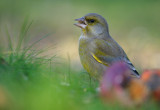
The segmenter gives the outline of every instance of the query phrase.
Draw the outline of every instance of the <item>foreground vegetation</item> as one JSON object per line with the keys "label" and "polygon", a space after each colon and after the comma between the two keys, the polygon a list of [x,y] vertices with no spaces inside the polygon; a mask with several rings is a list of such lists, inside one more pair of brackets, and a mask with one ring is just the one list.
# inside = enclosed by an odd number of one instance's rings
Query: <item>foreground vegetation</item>
{"label": "foreground vegetation", "polygon": [[8,31],[6,31],[8,36],[8,52],[1,52],[0,61],[0,109],[5,110],[65,110],[63,109],[70,110],[102,110],[107,109],[111,110],[138,109],[159,109],[153,104],[148,104],[141,107],[125,107],[117,104],[115,105],[107,103],[104,103],[101,99],[99,95],[98,89],[97,89],[99,85],[97,81],[91,80],[89,76],[83,71],[77,71],[70,68],[70,62],[64,62],[66,61],[58,62],[54,61],[58,58],[54,55],[50,58],[40,55],[48,49],[36,50],[31,49],[40,41],[48,36],[47,35],[36,41],[32,44],[27,47],[23,47],[23,43],[29,28],[32,23],[28,23],[27,19],[23,24],[19,34],[18,41],[15,46],[13,46],[14,42],[13,43]]}

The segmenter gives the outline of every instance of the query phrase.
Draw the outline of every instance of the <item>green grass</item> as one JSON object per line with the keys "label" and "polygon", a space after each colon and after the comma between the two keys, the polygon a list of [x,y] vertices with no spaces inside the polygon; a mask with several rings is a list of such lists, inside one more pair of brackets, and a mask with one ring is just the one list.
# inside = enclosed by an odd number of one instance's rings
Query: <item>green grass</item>
{"label": "green grass", "polygon": [[41,40],[47,37],[48,35],[44,36],[40,39],[36,41],[28,47],[23,47],[24,40],[26,36],[32,22],[25,20],[23,24],[19,34],[18,41],[15,45],[7,29],[6,28],[6,32],[8,37],[8,51],[10,52],[5,53],[1,52],[0,69],[0,95],[2,94],[7,100],[7,101],[0,99],[6,103],[1,104],[0,100],[0,109],[5,110],[65,110],[107,110],[105,109],[112,110],[121,110],[128,109],[132,110],[137,109],[143,110],[149,109],[147,110],[154,109],[159,109],[152,104],[146,105],[148,106],[130,108],[118,105],[114,105],[107,103],[103,103],[96,89],[99,85],[97,81],[90,80],[88,74],[82,71],[77,71],[70,68],[70,62],[54,62],[57,57],[54,54],[53,57],[48,58],[40,55],[48,49],[36,50],[32,50],[35,44],[36,44]]}
{"label": "green grass", "polygon": [[[78,37],[80,33],[79,29],[77,29],[71,24],[75,23],[74,19],[81,17],[88,13],[92,12],[99,13],[107,19],[111,35],[126,48],[132,51],[133,56],[138,54],[137,58],[142,54],[147,60],[149,55],[139,51],[139,45],[146,44],[146,48],[141,47],[140,51],[146,49],[148,53],[152,53],[151,56],[156,57],[159,50],[159,33],[160,35],[159,26],[160,26],[159,22],[160,16],[159,12],[160,8],[159,6],[160,2],[156,0],[151,1],[147,0],[138,1],[140,0],[130,1],[132,0],[127,1],[123,0],[119,1],[117,0],[113,1],[105,0],[101,1],[97,0],[90,1],[90,0],[81,1],[69,0],[66,1],[62,0],[58,1],[50,0],[41,0],[37,1],[31,0],[1,0],[0,5],[0,78],[0,110],[65,110],[106,110],[122,110],[126,109],[153,110],[160,109],[153,103],[147,102],[144,106],[131,108],[118,105],[112,105],[108,103],[104,103],[99,96],[99,94],[96,90],[99,84],[95,81],[90,81],[88,74],[84,70],[78,71],[70,68],[70,59],[68,56],[68,61],[63,60],[57,62],[58,57],[55,52],[51,57],[42,56],[51,48],[49,47],[44,47],[44,49],[35,49],[41,40],[45,40],[51,35],[52,37],[48,41],[54,42],[58,41],[58,45],[65,42],[60,42],[57,39],[61,38],[66,40],[70,38],[76,40],[75,42],[78,42]],[[32,27],[32,20],[31,22],[26,18],[21,28],[19,25],[26,15],[30,15],[30,17],[36,21]],[[139,44],[135,46],[135,50],[128,48],[133,46],[129,43],[135,44],[134,40],[139,39]],[[155,53],[151,52],[149,47],[156,46]],[[36,38],[28,43],[28,37],[31,38],[36,35]],[[141,27],[142,31],[139,36],[139,31],[137,33],[137,28]],[[55,32],[55,35],[48,34],[43,34],[51,32]],[[141,64],[144,65],[143,60],[140,60]],[[7,100],[3,99],[3,95]],[[132,34],[131,38],[128,37]],[[6,35],[6,38],[2,37]],[[147,38],[150,41],[146,41]],[[31,45],[30,42],[34,42]],[[137,62],[134,64],[138,65]],[[129,40],[130,42],[126,44]],[[48,42],[45,44],[48,45]]]}
{"label": "green grass", "polygon": [[8,98],[7,104],[1,105],[0,106],[2,108],[17,110],[18,109],[23,110],[21,109],[32,110],[42,110],[53,109],[57,110],[70,109],[80,109],[82,103],[85,103],[85,99],[84,94],[85,93],[89,94],[90,98],[97,94],[93,87],[88,83],[89,78],[87,74],[79,72],[75,72],[74,70],[70,70],[69,64],[66,62],[54,63],[55,55],[53,57],[47,58],[40,55],[48,49],[32,51],[32,47],[36,44],[41,40],[49,36],[48,35],[44,36],[40,39],[36,41],[28,47],[23,47],[23,43],[29,28],[31,24],[26,19],[20,31],[20,32],[16,46],[12,40],[13,38],[10,36],[8,31],[6,28],[6,32],[8,37],[8,50],[7,54],[1,54],[0,67],[0,84],[2,87],[2,92],[4,88],[7,93],[6,97]]}

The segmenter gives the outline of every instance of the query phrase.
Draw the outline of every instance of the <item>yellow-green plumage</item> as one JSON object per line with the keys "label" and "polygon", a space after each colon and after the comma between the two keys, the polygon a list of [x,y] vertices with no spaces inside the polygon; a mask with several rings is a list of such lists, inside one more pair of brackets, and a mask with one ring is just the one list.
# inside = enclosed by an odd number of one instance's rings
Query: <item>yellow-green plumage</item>
{"label": "yellow-green plumage", "polygon": [[82,34],[79,39],[79,54],[81,62],[83,66],[90,75],[91,76],[96,79],[101,79],[102,76],[104,72],[113,62],[120,61],[124,61],[133,72],[133,75],[139,77],[139,75],[123,50],[118,44],[109,34],[108,28],[108,24],[107,23],[103,17],[97,14],[93,13],[89,13],[82,18],[76,20],[80,23],[76,24],[74,24],[82,29]]}

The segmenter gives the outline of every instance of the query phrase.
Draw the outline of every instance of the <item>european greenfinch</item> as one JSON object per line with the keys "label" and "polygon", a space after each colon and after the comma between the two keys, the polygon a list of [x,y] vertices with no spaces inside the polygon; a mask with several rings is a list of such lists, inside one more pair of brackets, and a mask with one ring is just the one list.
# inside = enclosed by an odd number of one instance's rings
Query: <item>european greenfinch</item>
{"label": "european greenfinch", "polygon": [[103,76],[104,72],[113,62],[122,61],[126,63],[132,72],[131,71],[131,75],[139,78],[140,77],[138,72],[137,72],[135,68],[128,58],[125,52],[124,51],[116,41],[110,36],[107,22],[106,21],[102,16],[95,13],[90,13],[86,15],[85,16],[78,19],[74,19],[79,22],[78,23],[73,24],[81,28],[82,32],[82,33],[79,39],[79,54],[81,62],[86,71],[88,72],[90,76],[94,78],[94,79],[101,80],[102,76]]}

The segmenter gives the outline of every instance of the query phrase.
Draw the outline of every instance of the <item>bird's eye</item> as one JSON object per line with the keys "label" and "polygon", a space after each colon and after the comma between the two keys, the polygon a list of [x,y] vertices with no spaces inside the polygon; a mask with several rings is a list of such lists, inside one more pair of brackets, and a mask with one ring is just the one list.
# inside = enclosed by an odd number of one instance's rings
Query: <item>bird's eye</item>
{"label": "bird's eye", "polygon": [[96,21],[93,19],[91,19],[90,22],[93,23]]}
{"label": "bird's eye", "polygon": [[89,21],[88,19],[88,23],[94,23],[96,21],[94,19],[90,19]]}

